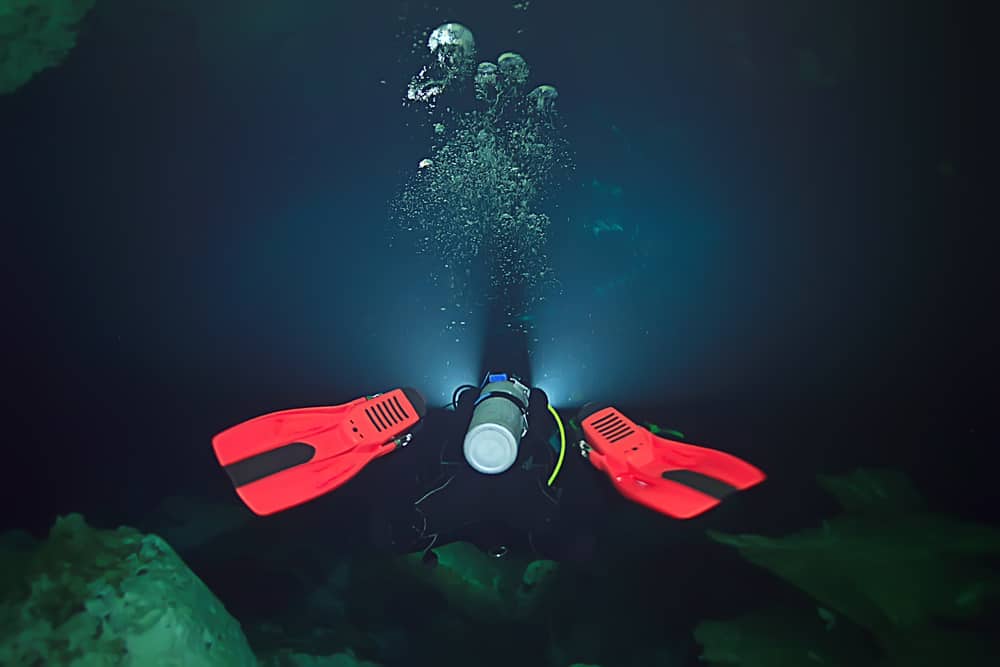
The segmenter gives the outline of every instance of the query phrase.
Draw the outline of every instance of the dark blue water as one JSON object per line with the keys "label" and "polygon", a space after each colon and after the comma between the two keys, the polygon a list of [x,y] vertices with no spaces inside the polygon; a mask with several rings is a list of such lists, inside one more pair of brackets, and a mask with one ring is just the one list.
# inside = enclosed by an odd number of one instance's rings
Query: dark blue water
{"label": "dark blue water", "polygon": [[[80,511],[110,525],[138,520],[162,498],[177,493],[233,498],[208,445],[213,433],[271,409],[342,402],[399,385],[414,385],[440,406],[461,382],[479,382],[487,359],[519,366],[567,413],[590,399],[611,400],[640,420],[656,421],[760,464],[772,480],[715,521],[737,532],[783,533],[814,520],[829,504],[814,487],[814,474],[875,464],[907,469],[945,510],[996,519],[979,448],[988,442],[985,358],[992,345],[985,249],[960,206],[970,174],[959,145],[962,101],[959,22],[945,2],[818,3],[808,12],[791,3],[531,2],[526,11],[500,4],[343,3],[183,2],[106,0],[88,17],[69,59],[0,101],[5,281],[3,344],[8,353],[5,448],[9,452],[6,526],[42,533],[59,513]],[[575,169],[550,196],[550,256],[562,286],[530,311],[531,332],[519,338],[498,334],[485,306],[456,330],[446,289],[428,280],[435,258],[415,256],[405,239],[393,243],[386,203],[407,183],[429,143],[419,113],[401,104],[407,83],[426,56],[410,50],[414,34],[451,19],[471,27],[484,60],[511,49],[526,57],[535,83],[554,83]],[[601,220],[622,228],[596,232]]]}

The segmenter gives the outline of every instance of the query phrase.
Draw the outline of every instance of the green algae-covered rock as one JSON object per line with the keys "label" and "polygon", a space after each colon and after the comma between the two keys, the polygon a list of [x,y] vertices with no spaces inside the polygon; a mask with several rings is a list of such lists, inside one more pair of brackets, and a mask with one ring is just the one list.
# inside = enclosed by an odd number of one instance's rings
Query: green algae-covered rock
{"label": "green algae-covered rock", "polygon": [[748,614],[738,618],[721,621],[705,621],[696,626],[695,640],[703,647],[701,660],[712,667],[794,667],[800,665],[870,667],[876,664],[878,653],[860,630],[845,623],[838,623],[834,617],[821,613],[822,609],[810,614],[808,610],[788,609],[776,609]]}
{"label": "green algae-covered rock", "polygon": [[421,554],[411,554],[397,559],[397,567],[439,591],[452,605],[473,617],[493,622],[531,619],[544,610],[547,597],[559,567],[554,561],[544,560],[528,561],[512,557],[496,558],[465,542],[454,542],[433,550],[437,558],[436,566],[430,567],[423,563]]}
{"label": "green algae-covered rock", "polygon": [[[975,664],[1000,650],[994,639],[979,631],[984,618],[990,618],[1000,608],[1000,579],[994,566],[1000,551],[1000,529],[929,510],[907,477],[898,471],[862,469],[844,477],[822,476],[819,483],[836,497],[845,511],[816,527],[785,536],[736,535],[708,532],[714,540],[736,548],[745,559],[767,570],[806,593],[830,619],[843,618],[868,632],[873,645],[880,647],[880,665]],[[713,664],[754,665],[760,661],[738,662],[740,650],[723,648],[719,638],[752,637],[742,648],[751,653],[766,644],[768,637],[783,643],[816,646],[796,631],[797,641],[791,642],[789,623],[762,624],[757,618],[747,634],[733,620],[710,627],[702,623],[696,635]],[[729,651],[730,662],[720,659],[720,651]],[[798,663],[773,660],[774,666]]]}
{"label": "green algae-covered rock", "polygon": [[0,599],[0,665],[146,666],[175,667],[257,666],[257,662],[240,627],[213,594],[162,539],[124,527],[113,530],[98,530],[88,526],[80,515],[74,514],[58,519],[47,540],[31,550],[21,549],[0,553],[0,564],[5,572]]}
{"label": "green algae-covered rock", "polygon": [[823,522],[821,526],[778,538],[751,535],[728,535],[710,531],[712,539],[737,548],[743,557],[798,587],[820,603],[874,632],[919,626],[932,619],[965,620],[979,616],[986,601],[1000,593],[1000,583],[989,561],[1000,555],[1000,529],[928,511],[908,480],[896,471],[862,470],[843,477],[821,477],[821,484],[836,496],[847,511]]}
{"label": "green algae-covered rock", "polygon": [[96,0],[0,0],[0,94],[13,92],[31,80],[37,73],[60,64],[75,46],[77,26],[93,7]]}

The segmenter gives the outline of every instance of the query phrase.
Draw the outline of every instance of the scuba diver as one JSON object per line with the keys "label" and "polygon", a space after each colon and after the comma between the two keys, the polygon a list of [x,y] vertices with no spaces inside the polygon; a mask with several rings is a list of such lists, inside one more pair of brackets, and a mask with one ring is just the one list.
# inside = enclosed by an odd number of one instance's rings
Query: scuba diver
{"label": "scuba diver", "polygon": [[418,390],[406,387],[362,397],[341,405],[284,410],[260,416],[222,431],[212,441],[215,454],[243,502],[258,516],[279,513],[338,489],[352,479],[378,490],[377,505],[372,512],[371,537],[377,547],[399,553],[422,553],[426,562],[434,563],[434,547],[464,540],[499,558],[510,550],[529,549],[538,557],[570,561],[593,541],[593,528],[612,488],[625,498],[671,518],[687,519],[708,511],[732,493],[752,487],[766,478],[758,468],[728,453],[663,438],[636,424],[612,405],[587,404],[577,413],[571,434],[542,389],[526,385],[517,375],[488,372],[480,384],[457,387],[448,406],[431,410]]}

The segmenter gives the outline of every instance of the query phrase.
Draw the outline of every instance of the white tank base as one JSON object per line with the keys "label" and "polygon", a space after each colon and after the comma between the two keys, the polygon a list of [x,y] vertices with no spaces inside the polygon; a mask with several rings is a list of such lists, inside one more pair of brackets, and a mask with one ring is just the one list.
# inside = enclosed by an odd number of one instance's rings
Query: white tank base
{"label": "white tank base", "polygon": [[498,424],[492,423],[484,423],[471,428],[465,436],[463,448],[466,460],[476,470],[485,474],[499,474],[510,468],[516,460],[518,452],[518,441],[508,429]]}

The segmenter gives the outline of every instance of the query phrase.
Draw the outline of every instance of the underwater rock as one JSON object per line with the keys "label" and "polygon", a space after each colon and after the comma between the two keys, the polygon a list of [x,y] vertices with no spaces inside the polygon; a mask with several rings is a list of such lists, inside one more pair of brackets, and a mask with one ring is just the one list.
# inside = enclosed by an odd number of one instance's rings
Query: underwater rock
{"label": "underwater rock", "polygon": [[9,578],[0,597],[0,665],[69,665],[92,664],[142,667],[153,665],[168,667],[252,666],[258,664],[237,621],[230,616],[216,597],[161,538],[124,527],[113,530],[98,530],[87,525],[81,515],[73,514],[57,519],[47,540],[30,552],[2,553],[3,569]]}
{"label": "underwater rock", "polygon": [[[974,663],[978,656],[999,650],[971,631],[985,614],[996,613],[1000,602],[1000,579],[991,564],[1000,554],[1000,529],[929,511],[908,478],[900,472],[865,469],[843,477],[821,476],[820,483],[837,497],[846,512],[823,522],[821,527],[774,539],[757,535],[730,535],[709,531],[710,538],[738,549],[743,557],[802,590],[829,612],[841,615],[869,633],[894,664]],[[942,647],[965,646],[961,653],[949,656]],[[925,650],[914,652],[913,645],[926,644]],[[940,634],[941,642],[930,639]]]}
{"label": "underwater rock", "polygon": [[274,654],[261,662],[261,667],[379,667],[378,663],[358,659],[352,652],[343,652],[325,656],[315,656],[288,650],[284,650]]}
{"label": "underwater rock", "polygon": [[254,516],[240,504],[231,502],[219,502],[193,496],[178,496],[165,497],[142,523],[142,527],[162,537],[179,553],[187,555],[191,551],[225,537],[249,524]]}
{"label": "underwater rock", "polygon": [[[855,510],[823,522],[821,527],[778,538],[709,532],[716,541],[736,547],[745,558],[797,586],[819,602],[874,631],[918,626],[934,619],[960,620],[974,617],[980,610],[976,599],[1000,593],[1000,582],[993,571],[981,560],[1000,555],[1000,530],[940,514],[902,511],[916,501],[908,489],[903,497],[885,492],[899,485],[898,472],[883,476],[871,471],[842,478],[824,478],[823,485],[837,490],[838,498]],[[861,505],[858,494],[865,494],[872,502]]]}
{"label": "underwater rock", "polygon": [[550,589],[558,570],[557,562],[546,560],[527,561],[510,557],[499,558],[488,555],[473,545],[462,542],[454,542],[433,550],[438,558],[434,567],[427,567],[420,552],[398,558],[397,565],[412,576],[436,589],[453,605],[473,617],[490,622],[530,619],[544,609],[546,594]]}
{"label": "underwater rock", "polygon": [[60,65],[75,46],[78,26],[94,6],[95,0],[22,0],[18,2],[0,2],[0,94],[11,93],[27,83],[36,75],[46,69]]}
{"label": "underwater rock", "polygon": [[703,648],[701,660],[711,666],[742,667],[796,667],[802,665],[849,665],[853,667],[869,667],[876,664],[877,654],[861,631],[854,627],[828,629],[819,614],[801,613],[808,610],[776,609],[722,621],[704,621],[695,628],[695,639]]}
{"label": "underwater rock", "polygon": [[908,511],[925,511],[926,503],[907,475],[900,471],[885,469],[859,469],[849,474],[838,476],[819,475],[818,480],[821,487],[836,498],[843,509],[848,512],[885,513],[892,513]]}

